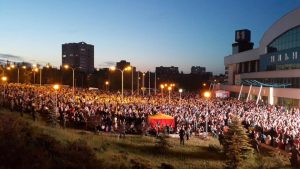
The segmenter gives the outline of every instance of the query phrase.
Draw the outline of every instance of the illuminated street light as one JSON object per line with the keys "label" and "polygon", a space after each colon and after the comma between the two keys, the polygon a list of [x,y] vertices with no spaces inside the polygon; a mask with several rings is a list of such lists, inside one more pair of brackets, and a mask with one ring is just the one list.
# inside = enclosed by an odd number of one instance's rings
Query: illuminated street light
{"label": "illuminated street light", "polygon": [[180,105],[181,103],[181,95],[183,91],[183,89],[179,89],[180,99]]}
{"label": "illuminated street light", "polygon": [[144,97],[145,87],[145,82],[144,81],[145,77],[145,73],[143,73],[143,79],[142,80],[143,84],[142,82],[143,87],[142,88],[143,95]]}
{"label": "illuminated street light", "polygon": [[204,95],[205,98],[210,98],[211,97],[211,93],[209,91],[205,91],[203,95]]}
{"label": "illuminated street light", "polygon": [[4,82],[5,82],[9,79],[5,76],[2,76],[1,80]]}
{"label": "illuminated street light", "polygon": [[58,103],[57,105],[58,100],[58,96],[57,91],[58,91],[60,87],[58,84],[54,84],[56,85],[53,85],[53,89],[55,90],[56,95],[55,108],[55,113],[58,113]]}
{"label": "illuminated street light", "polygon": [[121,86],[122,86],[121,91],[121,98],[123,102],[123,90],[124,86],[123,88],[124,82],[123,83],[124,79],[124,74],[123,76],[125,70],[126,71],[130,71],[131,70],[131,66],[129,66],[125,68],[122,70],[117,68],[113,66],[114,67],[110,67],[111,72],[112,71],[119,70],[121,73],[122,78],[121,83],[122,83]]}
{"label": "illuminated street light", "polygon": [[106,91],[108,90],[109,82],[110,81],[105,81]]}
{"label": "illuminated street light", "polygon": [[5,93],[6,85],[5,85],[7,80],[9,79],[5,76],[2,76],[1,80],[3,81],[4,85],[4,90],[3,97],[5,98],[6,97]]}
{"label": "illuminated street light", "polygon": [[57,84],[55,84],[54,86],[53,84],[53,89],[56,90],[57,90],[61,87]]}
{"label": "illuminated street light", "polygon": [[38,68],[36,66],[33,68],[34,78],[34,83],[32,84],[35,84],[35,73],[38,72]]}
{"label": "illuminated street light", "polygon": [[168,87],[169,95],[169,105],[170,103],[171,99],[171,95],[170,97],[172,88],[171,86]]}
{"label": "illuminated street light", "polygon": [[162,96],[163,98],[163,93],[164,85],[162,84],[160,85]]}
{"label": "illuminated street light", "polygon": [[66,69],[67,69],[71,68],[72,70],[72,78],[73,76],[72,81],[72,88],[73,98],[74,100],[75,90],[74,88],[75,84],[75,68],[68,66],[70,65],[65,64],[64,67]]}

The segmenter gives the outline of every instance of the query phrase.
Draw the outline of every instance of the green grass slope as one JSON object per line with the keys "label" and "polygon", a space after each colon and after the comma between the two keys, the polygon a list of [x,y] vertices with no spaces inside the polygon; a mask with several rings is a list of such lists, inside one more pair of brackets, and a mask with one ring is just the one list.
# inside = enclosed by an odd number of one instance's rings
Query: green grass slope
{"label": "green grass slope", "polygon": [[[0,168],[22,168],[26,169],[33,168],[71,168],[82,168],[125,169],[129,168],[138,169],[166,168],[187,169],[219,169],[223,168],[225,160],[224,156],[220,151],[220,147],[217,140],[213,139],[207,140],[201,140],[198,138],[192,138],[183,146],[179,144],[179,139],[173,138],[167,138],[168,147],[162,147],[154,137],[138,136],[128,136],[124,139],[119,138],[117,134],[97,134],[86,131],[71,129],[64,129],[58,126],[54,127],[50,127],[44,122],[39,120],[35,122],[27,115],[21,118],[18,113],[0,110]],[[278,167],[285,168],[288,166],[287,160],[269,153],[259,157],[250,163],[249,168],[274,168]]]}

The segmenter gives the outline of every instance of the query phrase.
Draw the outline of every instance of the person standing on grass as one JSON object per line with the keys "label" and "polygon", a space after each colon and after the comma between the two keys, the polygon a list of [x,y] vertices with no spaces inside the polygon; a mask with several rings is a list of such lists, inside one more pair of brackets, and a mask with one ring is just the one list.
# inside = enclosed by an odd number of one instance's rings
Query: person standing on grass
{"label": "person standing on grass", "polygon": [[126,122],[124,121],[125,122],[121,122],[120,131],[119,137],[122,138],[123,135],[123,138],[125,138],[126,126]]}
{"label": "person standing on grass", "polygon": [[184,141],[185,131],[182,126],[179,132],[180,140],[180,144],[184,145]]}
{"label": "person standing on grass", "polygon": [[189,125],[186,130],[186,140],[188,141],[190,137],[190,130]]}
{"label": "person standing on grass", "polygon": [[300,157],[300,154],[295,145],[293,145],[291,151],[291,158],[290,159],[291,165],[293,168],[297,168],[298,166],[298,154]]}

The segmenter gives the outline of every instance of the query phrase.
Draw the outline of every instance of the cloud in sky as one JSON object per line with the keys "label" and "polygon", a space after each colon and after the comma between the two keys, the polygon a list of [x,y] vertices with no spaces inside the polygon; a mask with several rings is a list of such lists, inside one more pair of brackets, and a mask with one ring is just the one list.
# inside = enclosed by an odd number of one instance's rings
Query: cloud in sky
{"label": "cloud in sky", "polygon": [[112,67],[110,66],[115,66],[116,64],[116,62],[114,61],[106,61],[104,62],[100,63],[102,64],[98,64],[99,67],[103,68]]}
{"label": "cloud in sky", "polygon": [[8,62],[6,61],[13,62],[21,62],[25,61],[23,57],[15,55],[10,54],[6,54],[0,53],[0,58],[1,62]]}

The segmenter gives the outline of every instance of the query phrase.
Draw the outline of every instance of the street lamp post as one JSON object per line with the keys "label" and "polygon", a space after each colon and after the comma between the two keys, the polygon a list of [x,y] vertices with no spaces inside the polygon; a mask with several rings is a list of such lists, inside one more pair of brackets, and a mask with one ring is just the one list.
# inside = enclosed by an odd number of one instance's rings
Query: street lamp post
{"label": "street lamp post", "polygon": [[108,91],[108,89],[109,81],[105,81],[106,91]]}
{"label": "street lamp post", "polygon": [[54,115],[52,115],[51,122],[52,120],[52,125],[55,126],[55,116],[59,113],[58,104],[58,91],[60,87],[58,84],[54,84],[56,85],[53,85],[53,89],[55,90],[56,97],[55,98],[55,102]]}
{"label": "street lamp post", "polygon": [[143,79],[142,83],[143,87],[142,89],[143,95],[144,97],[145,84],[144,83],[145,73],[143,73],[143,78],[142,81]]}
{"label": "street lamp post", "polygon": [[155,84],[154,89],[155,87],[154,92],[155,96],[156,94],[157,87],[156,84],[157,86],[156,82],[157,84],[156,79],[156,70],[155,73],[155,77],[154,81],[155,79]]}
{"label": "street lamp post", "polygon": [[140,77],[139,76],[139,72],[137,72],[137,95],[139,95],[139,83]]}
{"label": "street lamp post", "polygon": [[131,89],[132,87],[131,91],[131,95],[133,95],[133,68],[132,71],[131,76],[132,74],[131,81],[132,79],[131,85]]}
{"label": "street lamp post", "polygon": [[66,69],[71,68],[72,70],[72,88],[73,98],[74,100],[75,90],[75,68],[71,67],[68,65],[64,65],[65,70]]}
{"label": "street lamp post", "polygon": [[163,94],[164,85],[162,83],[160,86],[161,90],[162,98],[164,97]]}
{"label": "street lamp post", "polygon": [[3,97],[5,100],[6,95],[5,94],[6,90],[5,92],[6,88],[7,77],[6,76],[2,76],[1,80],[3,81],[4,89]]}
{"label": "street lamp post", "polygon": [[[19,75],[20,69],[19,71],[20,68],[18,66],[18,84],[19,82],[20,76]],[[23,64],[22,69],[26,70],[27,67],[24,65]]]}
{"label": "street lamp post", "polygon": [[124,81],[124,74],[123,76],[125,70],[126,71],[130,71],[131,69],[131,67],[129,66],[123,69],[124,70],[118,69],[115,67],[111,67],[110,70],[114,71],[115,70],[119,70],[121,73],[121,84],[122,82],[121,87],[121,99],[123,103],[123,91],[124,85],[123,87]]}
{"label": "street lamp post", "polygon": [[34,76],[34,80],[33,84],[35,84],[35,73],[38,72],[38,68],[34,68],[33,70]]}
{"label": "street lamp post", "polygon": [[151,90],[150,81],[150,77],[151,73],[150,75],[151,72],[149,70],[149,97],[151,94],[150,88]]}
{"label": "street lamp post", "polygon": [[171,93],[172,87],[170,86],[168,87],[169,95],[169,105],[171,101]]}
{"label": "street lamp post", "polygon": [[181,103],[181,93],[184,91],[181,89],[179,89],[180,99],[180,105]]}
{"label": "street lamp post", "polygon": [[40,85],[41,87],[42,79],[42,68],[40,68]]}

